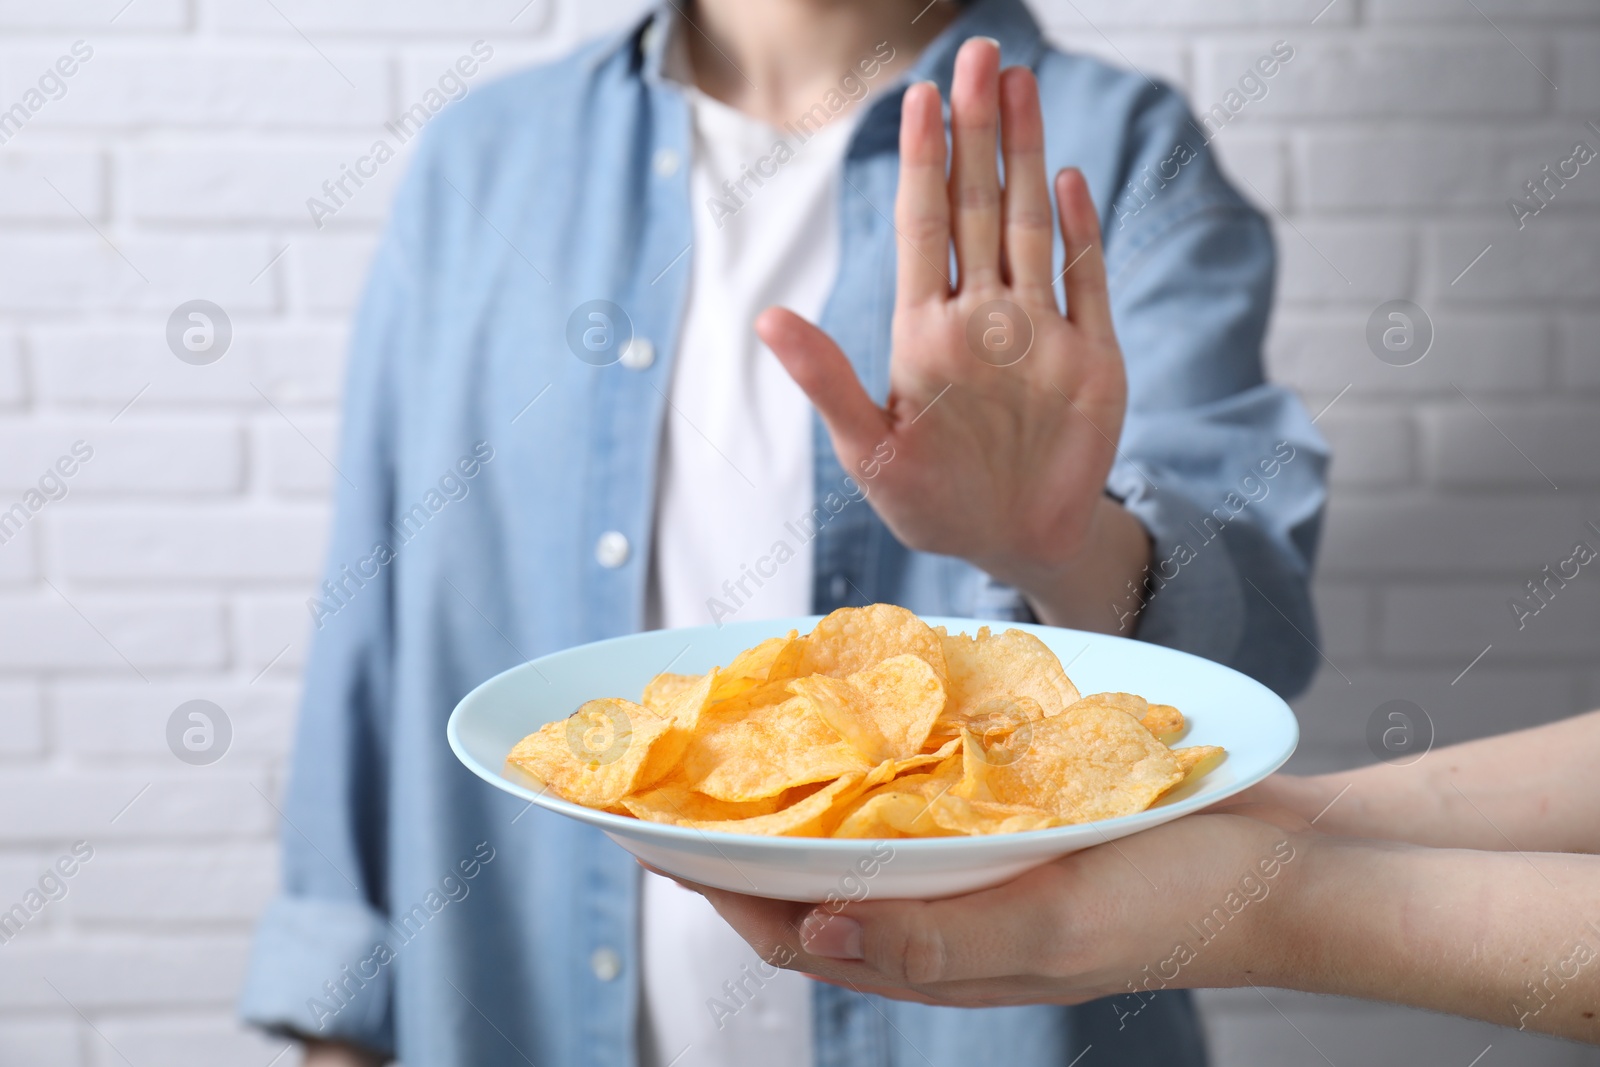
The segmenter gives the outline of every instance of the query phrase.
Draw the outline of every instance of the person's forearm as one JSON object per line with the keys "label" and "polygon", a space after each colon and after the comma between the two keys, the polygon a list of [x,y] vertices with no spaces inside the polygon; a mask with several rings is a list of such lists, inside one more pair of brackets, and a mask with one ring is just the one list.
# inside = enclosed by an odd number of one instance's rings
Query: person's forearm
{"label": "person's forearm", "polygon": [[1600,711],[1553,724],[1435,750],[1407,767],[1378,764],[1354,771],[1303,778],[1276,776],[1251,794],[1251,798],[1281,804],[1316,822],[1319,831],[1455,848],[1600,853],[1600,823],[1592,815],[1600,806],[1600,777],[1591,769],[1600,765]]}
{"label": "person's forearm", "polygon": [[1116,633],[1117,615],[1109,607],[1125,599],[1129,583],[1140,583],[1151,554],[1151,538],[1142,523],[1116,501],[1104,495],[1098,499],[1096,515],[1090,525],[1085,544],[1070,564],[1056,568],[1033,566],[1021,561],[980,564],[994,577],[1009,584],[1022,593],[1040,620],[1046,624],[1104,633]]}
{"label": "person's forearm", "polygon": [[1247,957],[1237,963],[1238,982],[1394,1002],[1590,1041],[1600,1037],[1600,858],[1574,855],[1490,853],[1422,848],[1331,836],[1301,835],[1295,846],[1305,854],[1292,888],[1253,936]]}

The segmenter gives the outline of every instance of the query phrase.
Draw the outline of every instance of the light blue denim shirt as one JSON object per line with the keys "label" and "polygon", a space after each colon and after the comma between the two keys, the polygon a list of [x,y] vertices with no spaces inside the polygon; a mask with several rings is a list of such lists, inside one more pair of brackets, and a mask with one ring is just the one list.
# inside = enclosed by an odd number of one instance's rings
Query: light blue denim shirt
{"label": "light blue denim shirt", "polygon": [[[456,701],[483,679],[529,658],[641,627],[662,423],[690,270],[689,115],[681,91],[662,77],[653,15],[628,32],[478,90],[429,125],[376,258],[353,338],[328,581],[312,605],[315,633],[284,820],[283,891],[263,917],[243,996],[243,1016],[264,1026],[396,1051],[410,1067],[507,1064],[622,1066],[636,1060],[639,867],[596,830],[522,804],[472,778],[446,747],[443,724]],[[1317,661],[1308,579],[1324,498],[1325,446],[1294,398],[1263,380],[1260,350],[1272,295],[1274,256],[1268,227],[1225,181],[1181,98],[1146,78],[1048,48],[1021,0],[974,0],[901,81],[870,96],[843,165],[840,272],[821,321],[880,401],[886,390],[896,251],[893,229],[900,91],[909,79],[933,79],[947,94],[956,47],[972,34],[998,38],[1005,63],[1032,66],[1042,89],[1050,168],[1080,166],[1101,209],[1116,325],[1129,370],[1130,406],[1109,488],[1151,531],[1157,563],[1145,590],[1105,609],[1129,634],[1228,663],[1287,693],[1305,685]],[[1203,1050],[1186,994],[1130,995],[1075,1008],[943,1009],[885,1001],[818,984],[813,1021],[818,1065],[1064,1065],[1092,1042],[1103,1062],[1201,1064]],[[814,539],[814,610],[885,600],[922,612],[1003,619],[1027,614],[1021,599],[963,561],[906,550],[859,499],[833,514]],[[597,366],[576,357],[566,338],[573,311],[593,299],[618,304],[654,355]],[[814,431],[816,499],[849,489],[821,425]]]}

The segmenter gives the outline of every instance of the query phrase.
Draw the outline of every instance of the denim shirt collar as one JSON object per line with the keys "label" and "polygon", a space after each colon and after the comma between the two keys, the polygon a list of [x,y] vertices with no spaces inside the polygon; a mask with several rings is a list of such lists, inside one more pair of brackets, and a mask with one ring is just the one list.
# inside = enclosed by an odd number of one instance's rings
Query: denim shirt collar
{"label": "denim shirt collar", "polygon": [[[959,16],[926,46],[912,67],[872,97],[849,154],[856,155],[893,148],[898,136],[901,95],[906,87],[922,80],[937,84],[943,98],[948,101],[956,54],[961,44],[971,37],[991,37],[1000,43],[1002,66],[1035,67],[1045,48],[1040,27],[1022,0],[964,0]],[[688,18],[674,0],[664,0],[594,53],[592,61],[596,66],[627,48],[631,67],[646,84],[659,91],[681,92],[681,87],[662,72],[673,21]]]}

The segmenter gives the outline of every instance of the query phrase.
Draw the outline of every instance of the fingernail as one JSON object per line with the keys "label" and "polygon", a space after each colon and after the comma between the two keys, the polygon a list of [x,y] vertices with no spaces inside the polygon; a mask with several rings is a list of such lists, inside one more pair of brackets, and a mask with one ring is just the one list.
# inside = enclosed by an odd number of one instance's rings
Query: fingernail
{"label": "fingernail", "polygon": [[856,920],[821,909],[815,909],[803,921],[800,932],[802,945],[809,954],[831,959],[860,960],[864,958],[864,938],[862,925]]}
{"label": "fingernail", "polygon": [[978,36],[972,39],[989,42],[994,45],[997,50],[1000,49],[1000,42],[995,38],[991,36]]}

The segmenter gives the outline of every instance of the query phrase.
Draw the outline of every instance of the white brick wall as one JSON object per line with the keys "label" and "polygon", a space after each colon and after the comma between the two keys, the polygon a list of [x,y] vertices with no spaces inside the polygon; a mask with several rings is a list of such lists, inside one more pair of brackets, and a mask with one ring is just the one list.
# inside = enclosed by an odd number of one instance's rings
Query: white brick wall
{"label": "white brick wall", "polygon": [[[0,904],[8,905],[77,838],[97,849],[60,900],[0,953],[0,1063],[86,1067],[124,1063],[265,1065],[283,1046],[239,1031],[229,1013],[252,922],[275,878],[274,796],[287,747],[307,629],[303,605],[324,541],[340,375],[347,317],[401,163],[391,163],[319,232],[303,203],[477,37],[497,49],[479,79],[497,76],[619,23],[641,1],[276,0],[83,0],[69,5],[0,0],[0,100],[8,104],[79,39],[95,54],[0,153],[0,503],[8,506],[78,439],[96,450],[56,500],[0,551]],[[1174,82],[1207,109],[1274,40],[1289,40],[1298,53],[1215,142],[1277,227],[1284,266],[1268,364],[1316,409],[1337,451],[1319,591],[1328,669],[1298,706],[1306,736],[1296,767],[1326,770],[1365,761],[1364,722],[1381,702],[1403,696],[1428,708],[1446,742],[1600,705],[1600,579],[1582,579],[1518,633],[1505,601],[1600,517],[1600,163],[1589,166],[1520,233],[1504,201],[1600,120],[1600,10],[1586,0],[1035,0],[1057,39]],[[1476,1024],[1279,992],[1232,991],[1205,996],[1219,1065],[1444,1063],[1527,1064],[1600,1063],[1586,1051]],[[234,346],[220,364],[194,368],[171,358],[161,335],[170,310],[193,297],[220,302],[234,319]],[[1425,306],[1437,329],[1431,354],[1411,368],[1387,367],[1366,350],[1363,327],[1376,304],[1404,297]],[[217,766],[184,767],[165,749],[165,718],[188,699],[212,699],[232,716],[233,748]]]}

